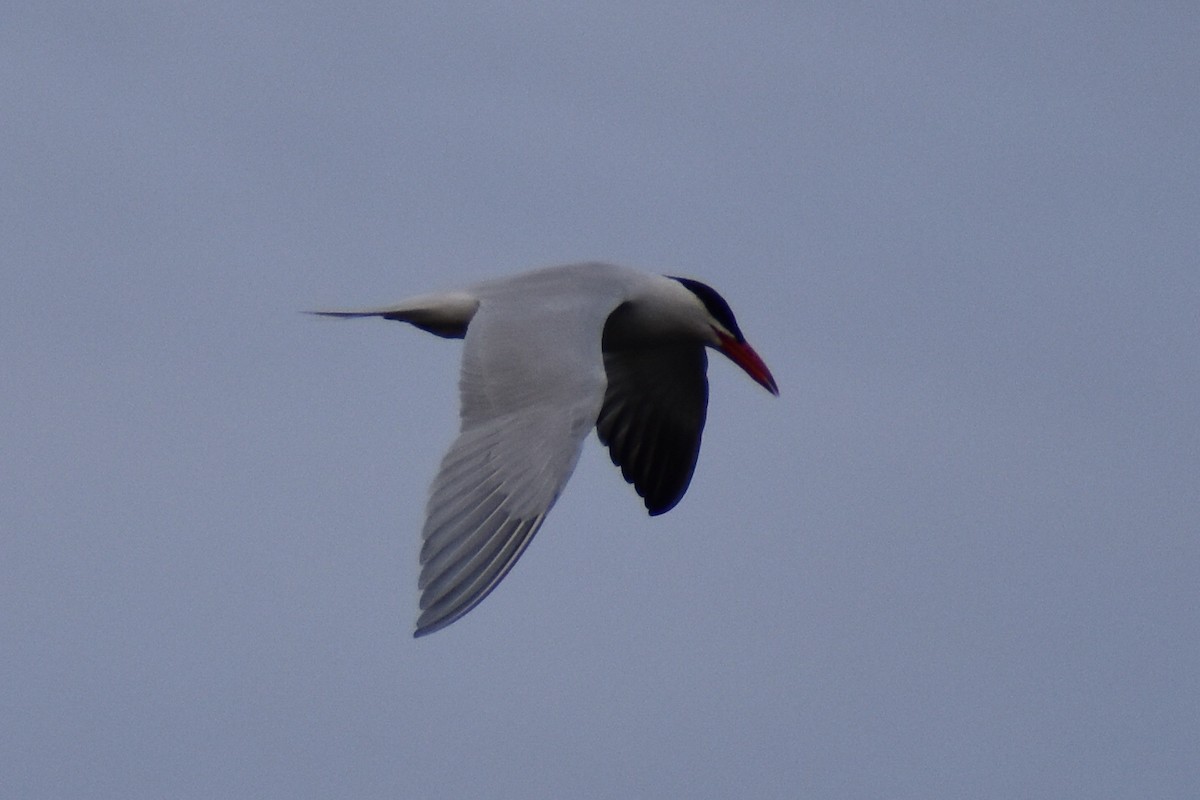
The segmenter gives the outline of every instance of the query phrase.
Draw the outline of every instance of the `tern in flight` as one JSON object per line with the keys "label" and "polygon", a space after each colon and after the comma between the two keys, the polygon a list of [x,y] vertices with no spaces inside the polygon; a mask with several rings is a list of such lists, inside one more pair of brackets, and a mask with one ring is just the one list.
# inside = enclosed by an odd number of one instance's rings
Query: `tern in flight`
{"label": "tern in flight", "polygon": [[728,304],[714,289],[695,280],[650,274],[611,264],[589,263],[539,269],[449,292],[419,296],[392,306],[362,310],[312,312],[331,317],[377,317],[405,322],[442,337],[464,339],[460,381],[461,431],[440,464],[427,504],[420,555],[420,614],[414,635],[421,636],[448,626],[478,605],[510,571],[544,521],[577,464],[584,439],[593,428],[652,516],[671,510],[685,494],[697,461],[707,408],[706,346],[721,352],[775,396],[779,388],[764,362],[746,341]]}

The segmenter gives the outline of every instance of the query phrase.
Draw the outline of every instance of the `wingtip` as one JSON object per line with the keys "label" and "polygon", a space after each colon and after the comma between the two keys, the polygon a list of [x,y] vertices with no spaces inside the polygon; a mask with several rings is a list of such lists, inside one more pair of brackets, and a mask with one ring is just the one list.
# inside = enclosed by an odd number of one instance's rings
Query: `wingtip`
{"label": "wingtip", "polygon": [[430,613],[426,612],[420,615],[416,621],[412,635],[414,639],[422,638],[440,630],[460,618],[461,614],[452,614],[448,616],[442,615],[431,618]]}
{"label": "wingtip", "polygon": [[412,635],[414,639],[422,638],[440,630],[446,627],[459,618],[458,616],[443,617],[431,620],[427,619],[427,614],[422,614],[417,620]]}
{"label": "wingtip", "polygon": [[649,516],[653,517],[665,514],[677,506],[686,493],[686,487],[676,495],[665,499],[657,497],[642,497]]}
{"label": "wingtip", "polygon": [[463,617],[477,605],[484,598],[482,597],[475,598],[473,602],[449,611],[427,611],[421,614],[417,619],[413,633],[413,638],[418,639],[439,631],[449,626]]}

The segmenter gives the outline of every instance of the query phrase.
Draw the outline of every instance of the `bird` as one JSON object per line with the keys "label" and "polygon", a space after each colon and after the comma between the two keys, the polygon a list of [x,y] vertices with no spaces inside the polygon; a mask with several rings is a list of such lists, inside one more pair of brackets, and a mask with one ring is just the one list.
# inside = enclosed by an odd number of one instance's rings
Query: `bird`
{"label": "bird", "polygon": [[442,459],[429,492],[421,538],[418,618],[413,636],[420,637],[441,630],[473,610],[511,570],[542,525],[575,468],[585,439],[592,429],[653,517],[673,509],[686,493],[696,467],[708,402],[706,347],[722,353],[774,396],[780,392],[771,371],[745,338],[727,302],[708,285],[688,278],[652,274],[616,264],[589,262],[541,268],[447,292],[421,295],[388,307],[308,312],[336,318],[376,317],[404,322],[441,337],[464,340],[460,378],[460,432]]}

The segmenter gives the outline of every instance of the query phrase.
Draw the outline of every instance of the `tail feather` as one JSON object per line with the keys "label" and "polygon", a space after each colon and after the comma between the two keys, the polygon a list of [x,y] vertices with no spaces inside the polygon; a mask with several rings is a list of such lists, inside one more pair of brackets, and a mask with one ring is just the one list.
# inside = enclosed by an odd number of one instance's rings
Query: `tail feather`
{"label": "tail feather", "polygon": [[384,319],[406,322],[426,331],[445,338],[464,338],[469,323],[478,307],[478,301],[474,296],[460,292],[416,297],[393,306],[351,310],[322,310],[305,312],[316,315],[339,318],[380,317]]}

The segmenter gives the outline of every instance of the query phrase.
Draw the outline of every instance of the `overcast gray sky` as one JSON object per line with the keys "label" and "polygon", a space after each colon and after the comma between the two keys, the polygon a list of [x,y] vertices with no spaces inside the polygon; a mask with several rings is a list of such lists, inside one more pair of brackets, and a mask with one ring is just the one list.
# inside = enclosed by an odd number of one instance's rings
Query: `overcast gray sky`
{"label": "overcast gray sky", "polygon": [[[1200,796],[1200,13],[1194,3],[568,4],[212,3],[10,3],[0,15],[2,399],[0,403],[0,794],[5,797],[184,798],[470,797],[1179,798]],[[479,608],[447,630],[415,641],[417,542],[427,484],[456,429],[459,346],[397,324],[314,320],[299,309],[381,303],[538,265],[604,259],[708,281],[726,297],[781,385],[777,400],[716,358],[706,442],[690,493],[674,512],[651,520],[593,438],[565,494],[516,570]]]}

